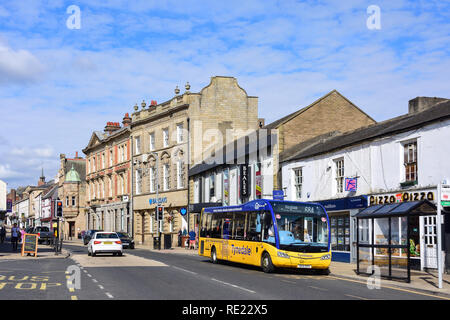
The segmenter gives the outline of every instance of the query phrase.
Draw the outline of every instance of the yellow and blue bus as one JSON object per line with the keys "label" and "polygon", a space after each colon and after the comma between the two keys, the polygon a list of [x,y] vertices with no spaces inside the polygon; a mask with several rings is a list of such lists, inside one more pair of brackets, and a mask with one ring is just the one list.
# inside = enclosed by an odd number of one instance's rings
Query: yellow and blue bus
{"label": "yellow and blue bus", "polygon": [[325,209],[319,204],[285,201],[263,200],[254,200],[242,205],[234,206],[202,208],[199,236],[199,255],[207,257],[214,263],[223,260],[252,265],[261,266],[264,272],[272,272],[277,268],[294,268],[315,269],[327,274],[331,260],[329,219]]}

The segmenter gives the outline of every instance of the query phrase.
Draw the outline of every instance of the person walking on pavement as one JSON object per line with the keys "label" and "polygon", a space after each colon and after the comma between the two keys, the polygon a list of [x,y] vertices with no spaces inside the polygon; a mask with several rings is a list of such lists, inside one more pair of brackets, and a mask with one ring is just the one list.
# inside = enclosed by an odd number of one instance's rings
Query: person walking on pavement
{"label": "person walking on pavement", "polygon": [[0,229],[0,240],[3,245],[5,239],[6,233],[6,229],[4,224],[3,224]]}
{"label": "person walking on pavement", "polygon": [[20,232],[20,228],[17,227],[17,223],[14,223],[13,227],[11,230],[11,244],[12,242],[13,251],[17,251],[18,241],[19,237],[21,236]]}

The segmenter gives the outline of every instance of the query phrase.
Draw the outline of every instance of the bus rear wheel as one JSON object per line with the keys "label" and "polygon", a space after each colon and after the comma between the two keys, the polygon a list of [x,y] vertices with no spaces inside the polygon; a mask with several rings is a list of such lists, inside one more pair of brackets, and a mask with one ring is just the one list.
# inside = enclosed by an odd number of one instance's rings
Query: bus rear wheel
{"label": "bus rear wheel", "polygon": [[214,246],[211,250],[211,257],[210,259],[213,264],[217,264],[218,263],[217,254],[215,247]]}
{"label": "bus rear wheel", "polygon": [[266,273],[270,273],[274,271],[275,269],[270,256],[269,253],[266,252],[262,254],[261,260],[261,264],[262,270]]}

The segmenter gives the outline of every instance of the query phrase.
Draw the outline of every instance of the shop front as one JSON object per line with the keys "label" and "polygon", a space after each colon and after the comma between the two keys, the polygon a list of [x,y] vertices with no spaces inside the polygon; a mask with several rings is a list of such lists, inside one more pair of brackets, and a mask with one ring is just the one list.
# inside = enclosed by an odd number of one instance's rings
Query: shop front
{"label": "shop front", "polygon": [[367,197],[363,196],[359,196],[355,197],[351,197],[320,201],[315,201],[324,207],[329,215],[331,240],[332,261],[347,262],[356,261],[356,236],[355,227],[356,225],[354,216],[362,209],[367,207]]}
{"label": "shop front", "polygon": [[[407,223],[405,216],[397,222],[393,219],[394,227],[398,225],[405,230],[408,229],[409,235],[408,249],[410,253],[409,262],[411,269],[415,269],[420,270],[437,268],[437,258],[436,254],[437,250],[436,219],[436,209],[428,216],[421,214],[409,214]],[[425,188],[427,189],[408,190],[404,190],[396,192],[370,195],[368,197],[368,208],[376,208],[378,206],[387,206],[382,210],[387,210],[392,205],[397,205],[401,203],[417,203],[421,201],[427,201],[436,207],[437,201],[437,188]],[[388,239],[382,235],[387,232],[387,220],[378,220],[374,225],[376,233],[373,244],[380,244],[377,239]],[[398,231],[401,233],[402,229]]]}
{"label": "shop front", "polygon": [[411,269],[437,269],[436,205],[427,200],[421,200],[386,204],[376,204],[365,209],[356,215],[357,221],[357,273],[362,274],[372,274],[376,272],[381,276],[391,279],[400,279],[410,282]]}
{"label": "shop front", "polygon": [[[135,239],[138,243],[156,248],[169,249],[178,243],[178,231],[187,229],[188,225],[187,208],[187,190],[180,190],[182,191],[166,192],[160,193],[157,198],[155,194],[134,196],[133,200]],[[156,210],[157,206],[163,206],[163,219],[159,221],[157,219]]]}

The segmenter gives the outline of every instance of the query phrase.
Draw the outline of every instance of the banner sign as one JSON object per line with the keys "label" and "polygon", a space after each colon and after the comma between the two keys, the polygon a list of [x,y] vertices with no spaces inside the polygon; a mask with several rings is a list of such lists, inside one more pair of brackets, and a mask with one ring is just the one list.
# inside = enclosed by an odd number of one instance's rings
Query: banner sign
{"label": "banner sign", "polygon": [[273,190],[273,200],[278,200],[283,201],[284,199],[284,191],[282,190]]}
{"label": "banner sign", "polygon": [[248,174],[248,166],[246,165],[241,165],[240,168],[240,192],[241,198],[250,196],[249,195],[249,191]]}

